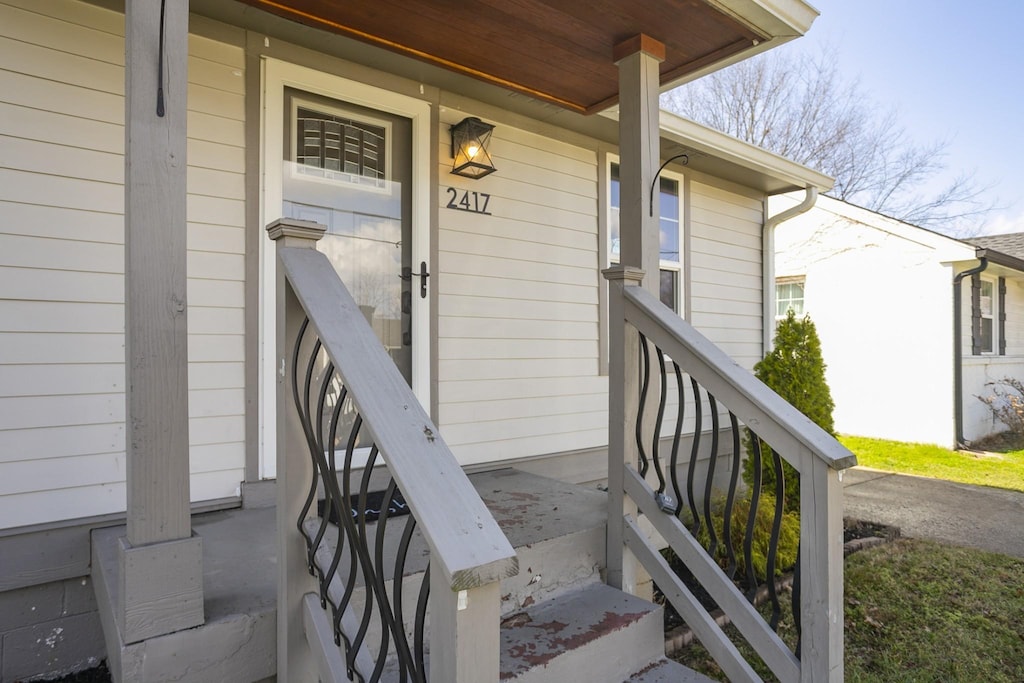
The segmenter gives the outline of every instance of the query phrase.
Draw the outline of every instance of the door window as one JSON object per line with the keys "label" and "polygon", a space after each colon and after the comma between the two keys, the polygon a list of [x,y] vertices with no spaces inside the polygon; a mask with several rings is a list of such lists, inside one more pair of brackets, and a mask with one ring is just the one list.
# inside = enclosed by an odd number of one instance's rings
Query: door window
{"label": "door window", "polygon": [[412,374],[411,281],[402,279],[403,269],[411,266],[411,214],[411,126],[408,119],[296,92],[289,92],[290,131],[283,175],[283,216],[315,221],[326,226],[327,231],[316,247],[327,256],[392,358],[410,383]]}

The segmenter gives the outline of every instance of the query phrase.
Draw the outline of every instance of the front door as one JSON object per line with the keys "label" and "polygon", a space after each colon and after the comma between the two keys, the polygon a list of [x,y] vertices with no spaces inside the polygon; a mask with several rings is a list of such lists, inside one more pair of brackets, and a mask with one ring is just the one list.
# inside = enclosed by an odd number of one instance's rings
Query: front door
{"label": "front door", "polygon": [[[430,408],[428,279],[419,274],[429,272],[429,231],[430,107],[426,102],[295,65],[268,59],[264,61],[263,224],[282,216],[316,221],[328,229],[316,247],[329,259],[387,351],[424,406]],[[264,239],[261,342],[260,477],[276,477],[276,410],[274,385],[282,353],[274,348],[274,275],[276,268],[272,244]]]}
{"label": "front door", "polygon": [[286,92],[286,123],[282,216],[315,221],[327,227],[327,232],[316,247],[325,253],[408,383],[412,384],[412,329],[411,184],[411,125],[409,119],[288,88]]}

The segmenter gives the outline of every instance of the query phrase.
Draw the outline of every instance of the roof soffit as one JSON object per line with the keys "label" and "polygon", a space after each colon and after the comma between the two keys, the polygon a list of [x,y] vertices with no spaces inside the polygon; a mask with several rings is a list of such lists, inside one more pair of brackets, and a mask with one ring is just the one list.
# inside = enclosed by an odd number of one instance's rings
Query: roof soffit
{"label": "roof soffit", "polygon": [[611,55],[615,45],[640,33],[647,34],[666,45],[666,60],[660,64],[662,86],[670,87],[804,33],[818,13],[802,0],[648,0],[628,2],[621,0],[481,0],[470,5],[456,0],[352,0],[343,4],[326,0],[240,0],[244,3],[296,22],[346,36],[584,114],[598,112],[617,102],[618,73]]}

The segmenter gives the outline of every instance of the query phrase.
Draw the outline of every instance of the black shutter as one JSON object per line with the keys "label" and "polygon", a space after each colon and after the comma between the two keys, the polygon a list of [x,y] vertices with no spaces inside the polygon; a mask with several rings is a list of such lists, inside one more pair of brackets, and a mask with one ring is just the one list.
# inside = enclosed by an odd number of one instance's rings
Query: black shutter
{"label": "black shutter", "polygon": [[1006,355],[1006,282],[1004,277],[999,277],[998,282],[998,353],[1002,356]]}
{"label": "black shutter", "polygon": [[980,297],[980,275],[976,273],[971,276],[971,325],[972,347],[972,355],[981,355],[981,320]]}

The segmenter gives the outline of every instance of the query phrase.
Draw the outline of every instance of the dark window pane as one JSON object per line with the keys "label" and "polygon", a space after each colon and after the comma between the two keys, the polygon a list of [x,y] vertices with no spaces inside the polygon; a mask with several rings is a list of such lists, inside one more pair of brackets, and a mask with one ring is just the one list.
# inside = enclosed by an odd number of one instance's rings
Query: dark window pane
{"label": "dark window pane", "polygon": [[662,219],[672,219],[678,222],[679,214],[679,201],[678,182],[670,179],[662,178],[659,202],[659,212]]}
{"label": "dark window pane", "polygon": [[678,272],[671,270],[660,270],[660,301],[669,308],[678,313],[679,311],[676,298],[677,288],[676,284]]}
{"label": "dark window pane", "polygon": [[982,352],[989,353],[993,352],[993,320],[990,318],[981,318],[981,348]]}

